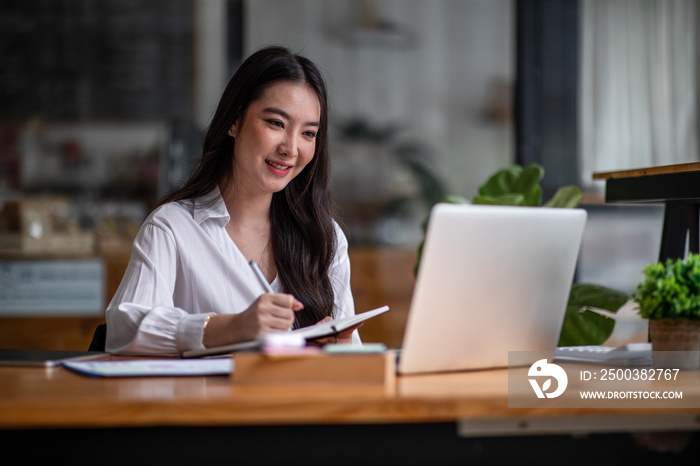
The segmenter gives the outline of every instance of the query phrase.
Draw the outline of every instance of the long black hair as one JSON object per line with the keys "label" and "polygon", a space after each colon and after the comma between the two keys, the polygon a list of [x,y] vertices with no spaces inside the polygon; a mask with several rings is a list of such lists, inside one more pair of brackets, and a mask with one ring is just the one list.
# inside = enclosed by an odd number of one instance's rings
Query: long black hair
{"label": "long black hair", "polygon": [[233,176],[234,139],[226,134],[236,120],[242,121],[248,108],[272,84],[283,81],[304,84],[313,89],[319,100],[321,111],[314,156],[307,166],[281,191],[273,194],[270,213],[272,251],[280,280],[285,290],[304,303],[304,310],[295,313],[295,328],[313,324],[333,313],[334,293],[328,274],[335,250],[336,238],[333,222],[333,206],[329,190],[330,168],[328,145],[328,101],[325,83],[321,72],[313,62],[282,47],[274,46],[261,49],[245,60],[228,83],[205,136],[201,158],[189,180],[179,189],[162,199],[159,204],[204,196],[219,186],[223,193],[230,188]]}

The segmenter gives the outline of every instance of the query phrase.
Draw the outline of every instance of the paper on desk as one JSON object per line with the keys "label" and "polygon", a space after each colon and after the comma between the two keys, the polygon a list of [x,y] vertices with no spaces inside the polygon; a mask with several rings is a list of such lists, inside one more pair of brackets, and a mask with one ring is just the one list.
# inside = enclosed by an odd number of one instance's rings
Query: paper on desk
{"label": "paper on desk", "polygon": [[125,360],[95,361],[65,361],[61,364],[66,368],[85,375],[100,377],[137,377],[160,376],[195,376],[218,375],[229,375],[233,370],[233,359],[228,358],[182,359],[147,359]]}

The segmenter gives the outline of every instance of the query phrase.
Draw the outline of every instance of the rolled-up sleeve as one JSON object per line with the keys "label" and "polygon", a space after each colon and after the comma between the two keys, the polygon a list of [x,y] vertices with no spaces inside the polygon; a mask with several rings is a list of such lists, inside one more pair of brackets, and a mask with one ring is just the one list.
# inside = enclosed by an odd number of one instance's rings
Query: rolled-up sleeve
{"label": "rolled-up sleeve", "polygon": [[176,245],[170,233],[163,228],[150,224],[144,224],[133,243],[131,259],[121,283],[106,312],[107,332],[106,350],[118,354],[144,354],[177,355],[185,350],[202,347],[202,328],[205,315],[192,315],[173,304],[173,292],[176,285],[178,252]]}

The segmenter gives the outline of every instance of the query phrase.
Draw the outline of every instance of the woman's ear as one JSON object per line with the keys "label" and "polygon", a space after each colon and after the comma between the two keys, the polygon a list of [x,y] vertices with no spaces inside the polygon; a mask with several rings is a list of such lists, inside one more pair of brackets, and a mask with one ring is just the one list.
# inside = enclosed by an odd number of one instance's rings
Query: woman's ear
{"label": "woman's ear", "polygon": [[237,124],[237,122],[234,122],[227,132],[228,135],[235,138],[236,134]]}

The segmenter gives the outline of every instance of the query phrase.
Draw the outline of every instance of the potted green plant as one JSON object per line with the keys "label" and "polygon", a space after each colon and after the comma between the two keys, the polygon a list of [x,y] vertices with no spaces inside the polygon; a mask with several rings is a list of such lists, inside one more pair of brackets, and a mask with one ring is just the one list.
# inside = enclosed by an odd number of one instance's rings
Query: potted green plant
{"label": "potted green plant", "polygon": [[[588,345],[599,345],[605,342],[613,332],[615,320],[597,311],[602,310],[614,313],[629,300],[629,295],[620,291],[594,284],[576,283],[571,289],[558,345],[563,346]],[[517,206],[537,206],[559,208],[575,208],[581,203],[581,190],[575,186],[566,186],[559,188],[547,202],[542,203],[542,191],[540,182],[544,176],[544,167],[534,163],[524,167],[515,164],[500,170],[494,174],[479,188],[478,193],[470,203],[474,204],[506,205]],[[439,202],[452,203],[469,203],[467,199],[459,195],[448,195]],[[423,243],[418,246],[418,256],[414,269],[416,275],[418,270]],[[427,219],[422,226],[424,234],[427,229]]]}
{"label": "potted green plant", "polygon": [[638,285],[632,298],[639,304],[639,314],[649,321],[649,333],[654,351],[681,351],[690,353],[678,357],[688,358],[684,364],[688,367],[700,367],[700,255],[691,253],[686,258],[668,259],[665,263],[659,262],[647,265],[644,270],[644,278]]}

